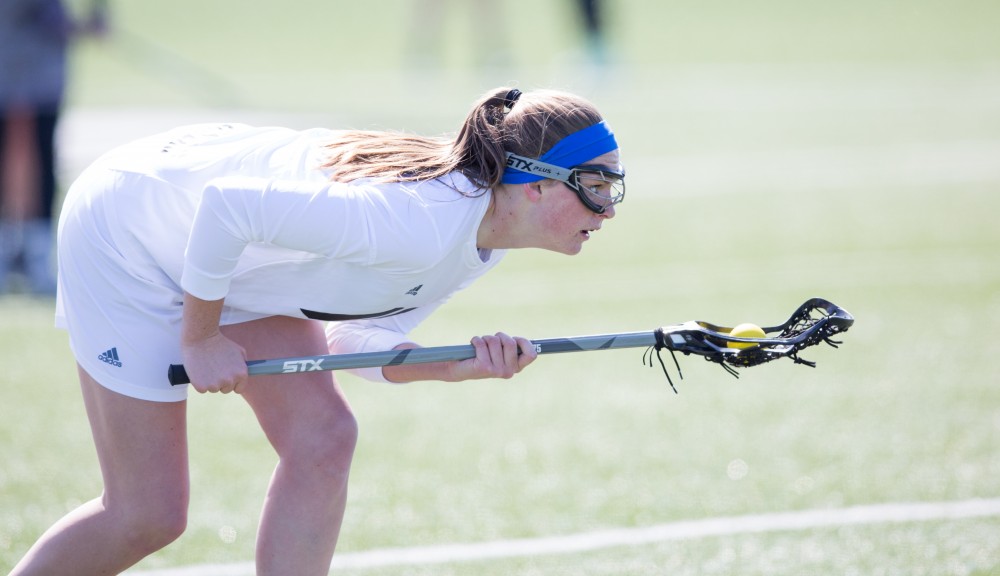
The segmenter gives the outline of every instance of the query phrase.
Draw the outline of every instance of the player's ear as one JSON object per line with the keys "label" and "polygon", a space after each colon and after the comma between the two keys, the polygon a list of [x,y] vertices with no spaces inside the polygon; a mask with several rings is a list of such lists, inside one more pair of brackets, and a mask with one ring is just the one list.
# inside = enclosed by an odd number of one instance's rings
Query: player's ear
{"label": "player's ear", "polygon": [[526,183],[522,185],[522,194],[528,201],[534,203],[540,201],[542,194],[542,188],[541,181],[535,181],[537,182]]}

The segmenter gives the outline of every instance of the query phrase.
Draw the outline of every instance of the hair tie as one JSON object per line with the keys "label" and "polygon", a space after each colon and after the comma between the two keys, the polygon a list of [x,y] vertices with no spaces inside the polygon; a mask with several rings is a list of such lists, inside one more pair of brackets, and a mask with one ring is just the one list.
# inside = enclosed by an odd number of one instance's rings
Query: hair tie
{"label": "hair tie", "polygon": [[522,94],[522,92],[516,88],[508,91],[504,97],[503,106],[505,114],[510,112],[514,105],[518,100]]}

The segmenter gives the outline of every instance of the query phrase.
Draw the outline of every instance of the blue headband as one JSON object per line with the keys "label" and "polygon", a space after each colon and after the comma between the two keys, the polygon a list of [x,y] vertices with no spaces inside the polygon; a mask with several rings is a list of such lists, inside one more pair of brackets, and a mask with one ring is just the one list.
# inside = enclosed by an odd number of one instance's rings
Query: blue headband
{"label": "blue headband", "polygon": [[[558,142],[538,160],[564,168],[570,168],[617,149],[618,145],[612,132],[606,123],[603,121],[568,135]],[[503,184],[518,184],[536,182],[546,177],[511,169],[506,167],[502,179]]]}

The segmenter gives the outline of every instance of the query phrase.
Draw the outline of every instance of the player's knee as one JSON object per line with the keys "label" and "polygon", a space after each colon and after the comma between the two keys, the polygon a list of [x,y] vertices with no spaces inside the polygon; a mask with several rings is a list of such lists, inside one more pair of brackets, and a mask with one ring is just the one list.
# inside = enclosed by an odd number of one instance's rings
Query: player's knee
{"label": "player's knee", "polygon": [[323,466],[330,472],[336,474],[346,473],[352,462],[359,435],[359,427],[356,419],[353,414],[348,417],[339,418],[324,431],[326,442],[320,442],[325,448],[319,452]]}
{"label": "player's knee", "polygon": [[358,424],[353,415],[347,415],[328,422],[314,430],[307,439],[290,456],[299,465],[307,470],[332,477],[346,477],[349,472],[359,434]]}
{"label": "player's knee", "polygon": [[135,550],[147,555],[166,546],[181,536],[187,527],[188,515],[188,499],[186,491],[172,495],[164,495],[160,498],[149,499],[142,502],[120,506],[117,512],[124,525],[123,532],[130,546]]}
{"label": "player's knee", "polygon": [[184,510],[177,510],[161,513],[146,522],[146,541],[151,548],[157,550],[166,546],[180,537],[186,529],[187,523],[187,512],[185,508]]}
{"label": "player's knee", "polygon": [[167,546],[181,536],[187,527],[187,509],[176,510],[158,510],[153,514],[134,524],[133,534],[131,538],[133,547],[142,549],[146,555]]}

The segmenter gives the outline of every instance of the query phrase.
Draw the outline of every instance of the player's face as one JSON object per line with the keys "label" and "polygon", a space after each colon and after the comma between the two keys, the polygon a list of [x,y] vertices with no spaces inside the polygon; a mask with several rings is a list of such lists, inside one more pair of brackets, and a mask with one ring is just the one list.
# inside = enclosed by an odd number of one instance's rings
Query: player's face
{"label": "player's face", "polygon": [[[600,229],[606,220],[613,218],[616,212],[616,205],[608,205],[602,213],[596,213],[582,201],[576,192],[564,183],[556,180],[543,180],[540,185],[547,207],[543,224],[548,243],[547,249],[566,254],[576,254],[581,251],[583,243],[590,239],[591,235]],[[584,165],[601,167],[611,171],[621,172],[620,154],[617,149],[585,162]],[[589,182],[581,178],[581,183],[590,184],[598,184]],[[594,192],[606,194],[599,189]]]}

